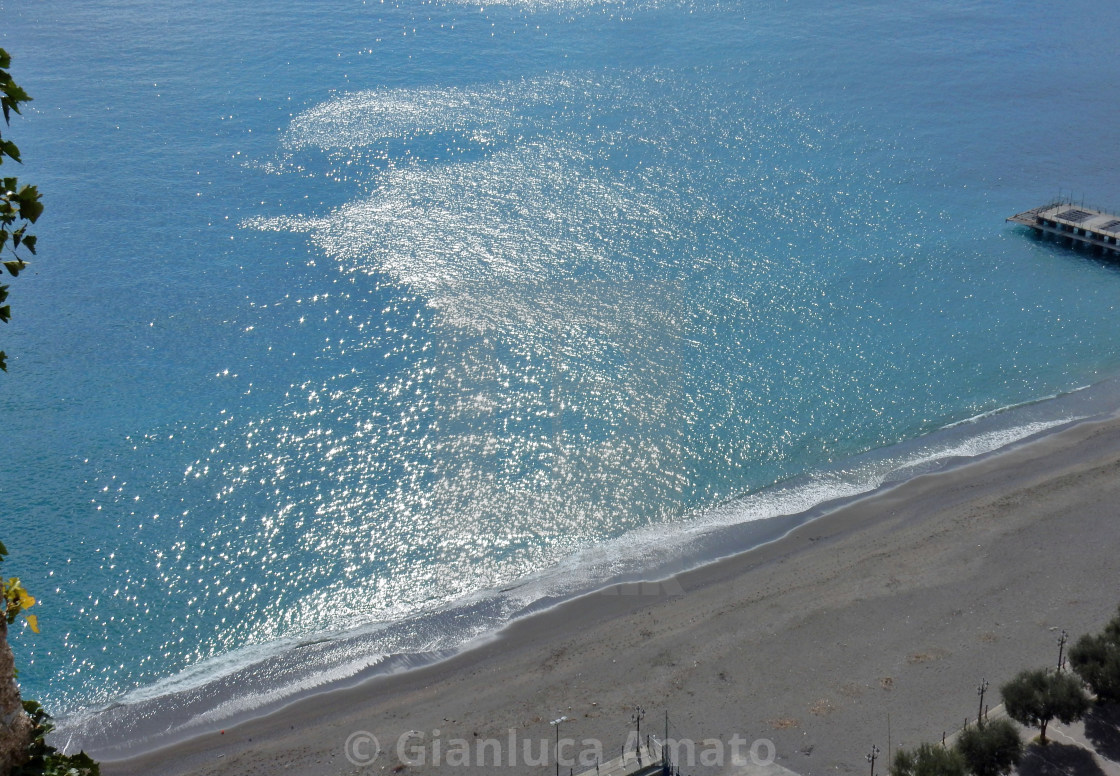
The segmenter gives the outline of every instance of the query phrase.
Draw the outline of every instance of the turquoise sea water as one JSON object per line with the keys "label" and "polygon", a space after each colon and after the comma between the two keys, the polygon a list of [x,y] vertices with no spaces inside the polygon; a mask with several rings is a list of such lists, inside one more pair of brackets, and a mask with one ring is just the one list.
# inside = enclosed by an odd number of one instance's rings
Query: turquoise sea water
{"label": "turquoise sea water", "polygon": [[1120,7],[1105,3],[679,1],[200,3],[47,2],[4,7],[0,43],[14,55],[13,75],[37,100],[10,128],[46,201],[36,271],[14,282],[2,397],[8,455],[0,483],[8,564],[40,598],[41,636],[16,636],[24,688],[62,714],[65,737],[109,752],[171,708],[174,732],[190,732],[332,682],[446,653],[540,600],[578,592],[614,576],[703,556],[716,532],[865,491],[949,457],[977,455],[1069,419],[1115,407],[1120,270],[1010,228],[1003,219],[1064,192],[1117,208],[1120,127],[1109,89],[1120,74],[1114,38]]}

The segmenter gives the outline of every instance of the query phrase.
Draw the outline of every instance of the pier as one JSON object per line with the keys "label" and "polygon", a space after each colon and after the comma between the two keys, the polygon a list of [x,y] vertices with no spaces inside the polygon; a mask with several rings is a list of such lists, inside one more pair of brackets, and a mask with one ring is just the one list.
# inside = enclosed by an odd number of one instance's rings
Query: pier
{"label": "pier", "polygon": [[1068,240],[1071,244],[1104,252],[1113,256],[1120,256],[1120,216],[1063,201],[1049,204],[1009,217],[1007,221],[1031,227],[1037,234]]}

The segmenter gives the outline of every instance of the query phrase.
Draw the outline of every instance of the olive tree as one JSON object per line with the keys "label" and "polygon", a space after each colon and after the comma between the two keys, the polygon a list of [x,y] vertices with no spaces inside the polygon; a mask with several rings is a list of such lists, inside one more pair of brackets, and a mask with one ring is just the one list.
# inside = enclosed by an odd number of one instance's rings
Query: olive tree
{"label": "olive tree", "polygon": [[1023,747],[1018,731],[1012,723],[1006,719],[999,719],[980,725],[970,726],[961,731],[955,745],[957,750],[963,758],[970,772],[976,776],[1004,776],[1017,766],[1022,757]]}
{"label": "olive tree", "polygon": [[913,750],[900,749],[896,754],[889,769],[890,776],[967,776],[968,771],[963,756],[955,749],[923,743]]}
{"label": "olive tree", "polygon": [[1106,703],[1120,701],[1120,614],[1111,620],[1102,633],[1094,635],[1084,634],[1071,648],[1069,654],[1069,662],[1074,671],[1089,685],[1099,701]]}
{"label": "olive tree", "polygon": [[1007,714],[1013,719],[1027,726],[1039,727],[1040,733],[1040,744],[1046,744],[1046,727],[1050,721],[1056,719],[1065,724],[1081,719],[1090,707],[1090,700],[1078,679],[1070,674],[1051,672],[1046,669],[1024,670],[1000,688]]}

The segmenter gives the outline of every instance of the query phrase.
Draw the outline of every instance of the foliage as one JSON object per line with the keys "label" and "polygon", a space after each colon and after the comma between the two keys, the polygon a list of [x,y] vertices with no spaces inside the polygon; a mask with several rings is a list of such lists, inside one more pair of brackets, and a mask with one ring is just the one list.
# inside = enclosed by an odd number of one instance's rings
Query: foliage
{"label": "foliage", "polygon": [[1111,642],[1103,635],[1091,635],[1085,634],[1070,648],[1069,661],[1072,668],[1092,690],[1100,702],[1120,701],[1120,645]]}
{"label": "foliage", "polygon": [[63,755],[45,741],[45,737],[53,728],[50,717],[35,700],[24,700],[23,705],[25,710],[31,718],[34,725],[33,739],[28,749],[29,759],[23,764],[12,770],[11,776],[100,776],[99,765],[83,752],[75,755]]}
{"label": "foliage", "polygon": [[1120,645],[1120,608],[1118,608],[1118,614],[1106,624],[1103,634],[1112,643]]}
{"label": "foliage", "polygon": [[[22,248],[32,255],[36,253],[36,236],[27,233],[28,226],[36,222],[44,209],[36,186],[20,185],[17,177],[2,177],[0,181],[0,263],[9,275],[16,277],[27,265],[19,252]],[[21,104],[31,101],[30,96],[13,81],[8,71],[11,62],[10,55],[0,47],[0,105],[6,126],[10,125],[11,112],[20,113]],[[20,152],[16,144],[0,135],[0,166],[6,158],[21,164]],[[10,306],[5,304],[10,286],[0,284],[0,321],[7,322],[10,318]],[[0,350],[0,370],[6,371],[6,354]]]}
{"label": "foliage", "polygon": [[963,757],[957,750],[922,742],[914,751],[900,749],[896,754],[890,768],[890,776],[966,776],[967,772],[966,765]]}
{"label": "foliage", "polygon": [[1070,648],[1069,661],[1072,668],[1090,687],[1100,702],[1113,702],[1120,701],[1120,614],[1111,620],[1101,634],[1093,635],[1084,635]]}
{"label": "foliage", "polygon": [[982,725],[970,726],[961,731],[956,743],[956,748],[964,760],[970,772],[976,776],[1002,776],[1010,772],[1021,760],[1023,749],[1022,742],[1014,725],[1006,719],[998,719]]}
{"label": "foliage", "polygon": [[[5,608],[4,616],[8,625],[13,624],[20,614],[24,612],[35,604],[35,600],[23,586],[18,577],[11,577],[6,580],[0,579],[0,585],[2,589]],[[33,632],[39,633],[36,615],[26,614],[25,619]],[[0,541],[0,562],[8,554],[7,547]]]}
{"label": "foliage", "polygon": [[1089,709],[1090,701],[1079,680],[1068,673],[1051,673],[1048,669],[1024,670],[1000,688],[1007,713],[1013,719],[1027,726],[1034,726],[1040,728],[1040,743],[1046,744],[1046,725],[1055,718],[1067,724],[1080,719]]}
{"label": "foliage", "polygon": [[[31,737],[26,750],[27,760],[10,771],[10,776],[100,776],[99,765],[83,752],[75,755],[62,755],[44,739],[54,729],[50,717],[35,700],[22,700],[22,706],[32,722]],[[10,625],[27,609],[34,605],[35,601],[15,576],[5,580],[1,579],[6,609],[6,621]],[[38,634],[38,629],[35,616],[24,614],[29,626]],[[4,544],[0,541],[0,563],[9,553]]]}

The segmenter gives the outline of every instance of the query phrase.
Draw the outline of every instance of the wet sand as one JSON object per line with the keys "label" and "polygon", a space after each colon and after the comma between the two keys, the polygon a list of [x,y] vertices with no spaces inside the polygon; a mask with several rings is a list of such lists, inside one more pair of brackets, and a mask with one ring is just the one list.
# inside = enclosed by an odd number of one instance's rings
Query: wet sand
{"label": "wet sand", "polygon": [[[578,742],[567,751],[591,757],[599,740],[605,757],[617,756],[638,705],[647,711],[641,734],[661,732],[668,709],[671,738],[696,740],[697,756],[724,757],[724,765],[684,764],[685,774],[731,773],[731,739],[773,741],[778,764],[802,774],[867,773],[866,753],[874,744],[884,752],[939,737],[978,713],[977,686],[984,677],[992,684],[986,702],[998,704],[998,686],[1020,669],[1056,662],[1058,632],[1064,628],[1073,636],[1101,627],[1120,601],[1120,424],[1116,419],[1076,426],[949,471],[923,476],[834,511],[762,547],[658,583],[625,585],[577,599],[512,624],[498,638],[443,663],[307,698],[265,717],[135,758],[103,764],[103,774],[192,774],[555,773],[550,749],[546,765],[525,765],[525,742],[534,756],[556,734],[549,721],[565,715],[560,734]],[[346,743],[357,730],[373,733],[384,750],[368,767],[348,761]],[[463,766],[450,751],[467,744],[477,762],[479,739],[499,742],[482,748],[482,765]],[[422,752],[427,764],[402,764],[396,744],[410,730],[404,753],[412,761]],[[518,767],[508,767],[511,730],[518,749]],[[350,739],[358,756],[372,751],[360,739]],[[504,766],[493,765],[497,747]]]}

